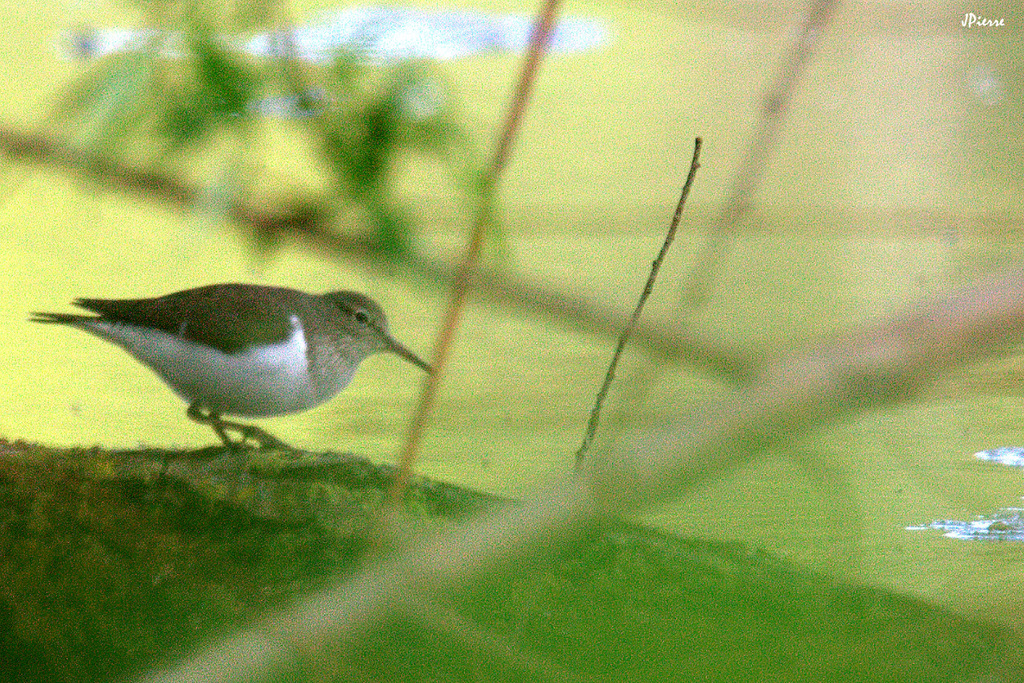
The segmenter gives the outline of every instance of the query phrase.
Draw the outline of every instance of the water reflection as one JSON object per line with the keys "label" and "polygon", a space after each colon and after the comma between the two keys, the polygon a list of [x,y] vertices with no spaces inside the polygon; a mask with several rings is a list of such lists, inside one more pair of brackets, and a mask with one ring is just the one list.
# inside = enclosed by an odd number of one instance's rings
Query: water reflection
{"label": "water reflection", "polygon": [[[463,9],[424,10],[407,7],[368,6],[337,9],[325,13],[304,24],[249,36],[233,35],[220,36],[219,40],[228,49],[257,57],[288,57],[315,64],[330,63],[342,50],[367,63],[380,64],[412,59],[453,60],[480,54],[522,52],[528,45],[535,20],[532,16],[502,15]],[[125,52],[154,51],[167,58],[181,58],[186,51],[181,34],[152,29],[100,28],[81,28],[64,33],[57,49],[65,58],[84,60]],[[548,48],[553,53],[573,53],[593,49],[607,42],[610,31],[603,19],[567,17],[558,22],[551,36]]]}
{"label": "water reflection", "polygon": [[[915,531],[927,529],[937,529],[945,532],[944,537],[966,540],[983,540],[1024,541],[1024,519],[1022,515],[1024,508],[1013,507],[1001,509],[990,515],[979,516],[973,521],[939,520],[926,524],[906,527],[907,530]],[[981,451],[974,454],[977,459],[1014,467],[1024,468],[1024,447],[1010,446]]]}

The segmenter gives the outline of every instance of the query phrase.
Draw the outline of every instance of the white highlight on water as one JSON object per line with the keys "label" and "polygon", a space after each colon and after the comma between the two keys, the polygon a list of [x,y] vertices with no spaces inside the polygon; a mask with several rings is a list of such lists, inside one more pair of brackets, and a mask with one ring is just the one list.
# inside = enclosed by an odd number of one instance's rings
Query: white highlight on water
{"label": "white highlight on water", "polygon": [[[479,54],[521,52],[528,45],[534,21],[530,16],[492,14],[478,11],[454,9],[433,11],[406,7],[369,6],[344,8],[325,13],[306,24],[250,36],[226,35],[218,38],[226,48],[257,57],[289,57],[315,64],[329,63],[343,50],[368,63],[381,64],[411,59],[452,60]],[[152,50],[168,58],[182,57],[184,50],[181,35],[150,28],[92,28],[64,32],[58,51],[68,59],[93,59],[116,53]],[[602,19],[569,17],[559,20],[551,36],[549,52],[572,53],[593,49],[608,42],[610,31]]]}
{"label": "white highlight on water", "polygon": [[[927,524],[908,526],[904,528],[909,531],[918,531],[928,529],[936,529],[944,532],[945,537],[963,540],[986,541],[1000,540],[1007,541],[1024,541],[1024,508],[1010,507],[1001,509],[990,515],[980,515],[971,521],[949,520],[937,520]],[[1010,446],[975,452],[976,459],[1024,469],[1024,447]]]}

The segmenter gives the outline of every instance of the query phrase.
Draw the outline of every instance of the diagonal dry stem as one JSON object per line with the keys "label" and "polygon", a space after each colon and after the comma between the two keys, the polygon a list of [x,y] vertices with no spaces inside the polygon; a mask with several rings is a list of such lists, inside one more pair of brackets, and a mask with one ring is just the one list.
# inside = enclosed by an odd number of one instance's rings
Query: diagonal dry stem
{"label": "diagonal dry stem", "polygon": [[[199,187],[162,172],[140,168],[91,153],[68,149],[43,136],[23,133],[0,126],[0,152],[20,163],[41,163],[52,169],[81,176],[108,188],[148,200],[169,203],[178,209],[194,204],[199,195]],[[488,269],[478,269],[469,276],[475,294],[507,308],[545,317],[558,325],[595,334],[616,335],[621,329],[621,312],[545,286],[513,273]],[[331,230],[329,216],[313,208],[269,211],[251,204],[237,203],[229,214],[237,225],[253,234],[294,238],[329,256],[371,260],[379,257],[377,247],[371,240]],[[737,383],[746,382],[756,371],[759,361],[738,349],[694,330],[685,332],[662,323],[640,322],[632,335],[634,343],[661,357],[671,358],[697,371]],[[410,253],[403,263],[413,273],[440,284],[454,283],[458,273],[446,260]]]}
{"label": "diagonal dry stem", "polygon": [[499,179],[507,163],[533,88],[533,84],[555,23],[559,0],[545,0],[536,20],[528,51],[489,167],[485,172],[483,186],[463,260],[457,269],[448,308],[436,341],[431,361],[434,369],[428,376],[408,432],[389,497],[391,504],[396,505],[402,498],[415,463],[415,459],[428,417],[432,411],[440,381],[444,371],[468,294],[472,277],[478,266],[487,224]]}

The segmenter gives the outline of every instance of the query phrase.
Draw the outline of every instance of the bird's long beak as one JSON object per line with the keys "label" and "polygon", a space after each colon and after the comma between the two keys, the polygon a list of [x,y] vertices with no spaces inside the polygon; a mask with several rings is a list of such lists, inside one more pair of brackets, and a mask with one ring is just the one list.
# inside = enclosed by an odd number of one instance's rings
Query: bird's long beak
{"label": "bird's long beak", "polygon": [[390,335],[385,335],[391,351],[429,373],[433,372],[432,367],[420,358]]}

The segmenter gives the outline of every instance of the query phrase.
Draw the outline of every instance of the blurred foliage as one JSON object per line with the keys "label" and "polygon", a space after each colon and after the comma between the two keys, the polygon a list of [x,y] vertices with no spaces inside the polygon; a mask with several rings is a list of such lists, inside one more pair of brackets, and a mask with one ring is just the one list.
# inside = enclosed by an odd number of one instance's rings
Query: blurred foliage
{"label": "blurred foliage", "polygon": [[466,169],[472,156],[470,142],[447,107],[451,99],[442,82],[425,63],[401,63],[389,68],[368,69],[359,64],[353,55],[340,55],[332,67],[314,86],[303,91],[319,95],[311,104],[317,115],[309,119],[318,130],[317,144],[332,173],[336,195],[362,204],[376,230],[376,240],[382,251],[390,255],[399,255],[408,249],[412,224],[402,209],[389,198],[401,156],[411,153],[443,160],[450,169]]}
{"label": "blurred foliage", "polygon": [[[467,208],[490,207],[482,198],[481,166],[473,142],[459,124],[453,96],[441,74],[428,63],[368,64],[340,49],[333,64],[306,64],[290,55],[286,20],[273,0],[258,2],[137,1],[146,19],[141,30],[129,51],[115,51],[97,58],[63,96],[48,124],[66,145],[110,158],[158,163],[169,172],[211,189],[205,195],[219,198],[198,208],[218,219],[227,217],[234,203],[259,190],[259,176],[269,160],[256,159],[259,138],[269,125],[286,134],[301,131],[290,146],[311,151],[308,159],[309,177],[327,177],[312,203],[331,229],[349,231],[353,222],[382,256],[396,259],[409,252],[416,227],[395,189],[403,160],[418,158],[445,168],[452,187]],[[257,58],[240,49],[248,37],[273,32],[281,56]],[[102,28],[72,34],[69,52],[90,58],[104,36]],[[269,250],[279,241],[274,234],[255,234],[259,248]],[[492,239],[499,236],[493,214],[489,209],[487,222]],[[283,202],[294,205],[296,198],[280,197]]]}
{"label": "blurred foliage", "polygon": [[245,123],[248,107],[258,93],[258,78],[256,73],[220,47],[212,34],[196,34],[189,42],[194,61],[195,77],[189,88],[182,88],[177,97],[168,98],[161,131],[173,150],[201,143],[216,133],[219,127],[238,127]]}

